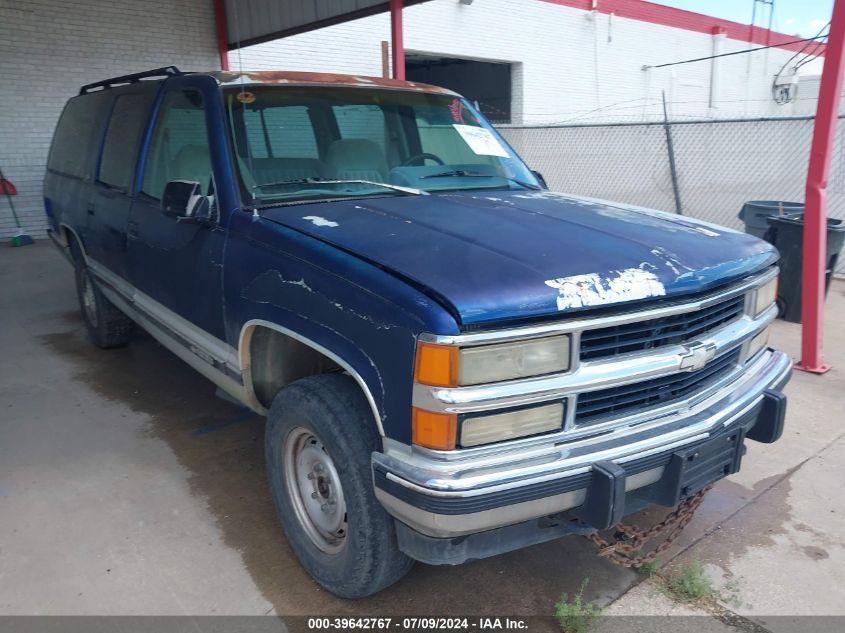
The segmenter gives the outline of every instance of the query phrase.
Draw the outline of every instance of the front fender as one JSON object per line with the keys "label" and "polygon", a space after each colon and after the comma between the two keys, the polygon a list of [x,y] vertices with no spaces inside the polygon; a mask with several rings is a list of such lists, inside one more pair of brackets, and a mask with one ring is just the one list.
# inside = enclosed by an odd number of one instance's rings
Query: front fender
{"label": "front fender", "polygon": [[224,264],[224,288],[226,301],[227,331],[237,343],[245,380],[249,383],[248,346],[250,332],[259,325],[278,330],[314,348],[335,361],[356,379],[370,402],[380,433],[399,441],[409,444],[414,354],[417,337],[421,331],[459,331],[453,318],[436,302],[388,273],[318,240],[284,227],[242,214],[233,218],[230,227]]}
{"label": "front fender", "polygon": [[[406,386],[401,378],[412,371],[412,365],[407,365],[408,359],[412,362],[416,337],[410,330],[396,326],[381,331],[366,324],[337,323],[345,319],[342,314],[339,319],[332,311],[343,311],[341,304],[320,306],[321,298],[296,292],[284,284],[292,283],[275,270],[265,272],[248,285],[243,296],[247,308],[238,320],[242,322],[238,346],[241,370],[247,391],[251,391],[251,376],[248,357],[250,338],[256,327],[266,327],[290,336],[329,357],[356,379],[368,400],[381,436],[387,435],[386,427],[396,418],[403,417],[401,409],[390,416],[391,400],[406,400],[410,403],[410,383]],[[366,349],[359,342],[378,335],[385,349],[391,353],[378,354],[378,350]],[[279,303],[288,300],[293,301],[297,310],[288,309]],[[402,426],[397,418],[396,430]]]}

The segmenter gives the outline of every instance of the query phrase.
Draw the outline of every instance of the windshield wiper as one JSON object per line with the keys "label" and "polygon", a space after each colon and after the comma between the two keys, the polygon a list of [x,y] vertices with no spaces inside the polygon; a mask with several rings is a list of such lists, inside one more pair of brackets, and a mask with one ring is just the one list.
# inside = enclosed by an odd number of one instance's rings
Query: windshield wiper
{"label": "windshield wiper", "polygon": [[255,184],[253,188],[256,189],[287,185],[303,185],[344,184],[363,184],[381,187],[411,195],[429,195],[429,192],[418,189],[373,181],[360,179],[339,180],[316,178],[311,177],[309,178],[294,179],[264,183]]}
{"label": "windshield wiper", "polygon": [[419,179],[424,179],[444,177],[472,177],[499,178],[507,180],[525,188],[535,190],[541,190],[541,187],[512,178],[496,174],[489,174],[481,172],[456,169],[421,176]]}

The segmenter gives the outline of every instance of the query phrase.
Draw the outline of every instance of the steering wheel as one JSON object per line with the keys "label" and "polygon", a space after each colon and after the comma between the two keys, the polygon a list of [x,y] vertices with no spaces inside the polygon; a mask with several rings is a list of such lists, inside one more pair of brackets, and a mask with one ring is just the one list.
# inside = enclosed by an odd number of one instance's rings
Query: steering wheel
{"label": "steering wheel", "polygon": [[423,152],[412,156],[403,162],[402,161],[401,166],[408,166],[412,163],[417,161],[421,159],[423,160],[428,159],[432,160],[442,166],[445,165],[445,161],[444,161],[438,156],[431,153]]}

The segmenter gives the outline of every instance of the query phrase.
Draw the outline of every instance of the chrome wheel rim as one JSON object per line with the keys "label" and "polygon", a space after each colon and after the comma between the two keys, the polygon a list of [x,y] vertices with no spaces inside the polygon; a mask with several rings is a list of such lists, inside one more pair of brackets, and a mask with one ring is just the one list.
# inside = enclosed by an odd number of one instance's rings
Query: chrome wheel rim
{"label": "chrome wheel rim", "polygon": [[88,271],[87,270],[82,272],[82,302],[85,315],[89,322],[93,327],[97,327],[97,322],[96,299],[93,286],[90,279]]}
{"label": "chrome wheel rim", "polygon": [[283,459],[286,488],[298,521],[312,542],[322,551],[334,555],[344,548],[347,534],[347,510],[339,475],[333,461],[318,437],[305,428],[298,427],[288,435],[285,442]]}

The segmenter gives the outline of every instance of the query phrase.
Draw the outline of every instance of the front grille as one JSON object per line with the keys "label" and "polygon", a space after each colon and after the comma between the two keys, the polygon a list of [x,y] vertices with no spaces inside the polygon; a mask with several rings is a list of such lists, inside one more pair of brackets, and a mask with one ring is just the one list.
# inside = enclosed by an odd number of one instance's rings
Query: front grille
{"label": "front grille", "polygon": [[685,397],[714,383],[729,373],[736,365],[740,353],[738,349],[712,361],[703,368],[694,372],[674,374],[627,385],[578,394],[575,418],[576,425],[594,424],[611,415],[618,416],[637,410],[664,404]]}
{"label": "front grille", "polygon": [[580,355],[581,360],[590,360],[650,349],[665,345],[678,344],[690,341],[702,335],[739,318],[744,310],[744,295],[736,297],[697,311],[615,326],[584,331],[581,336]]}

